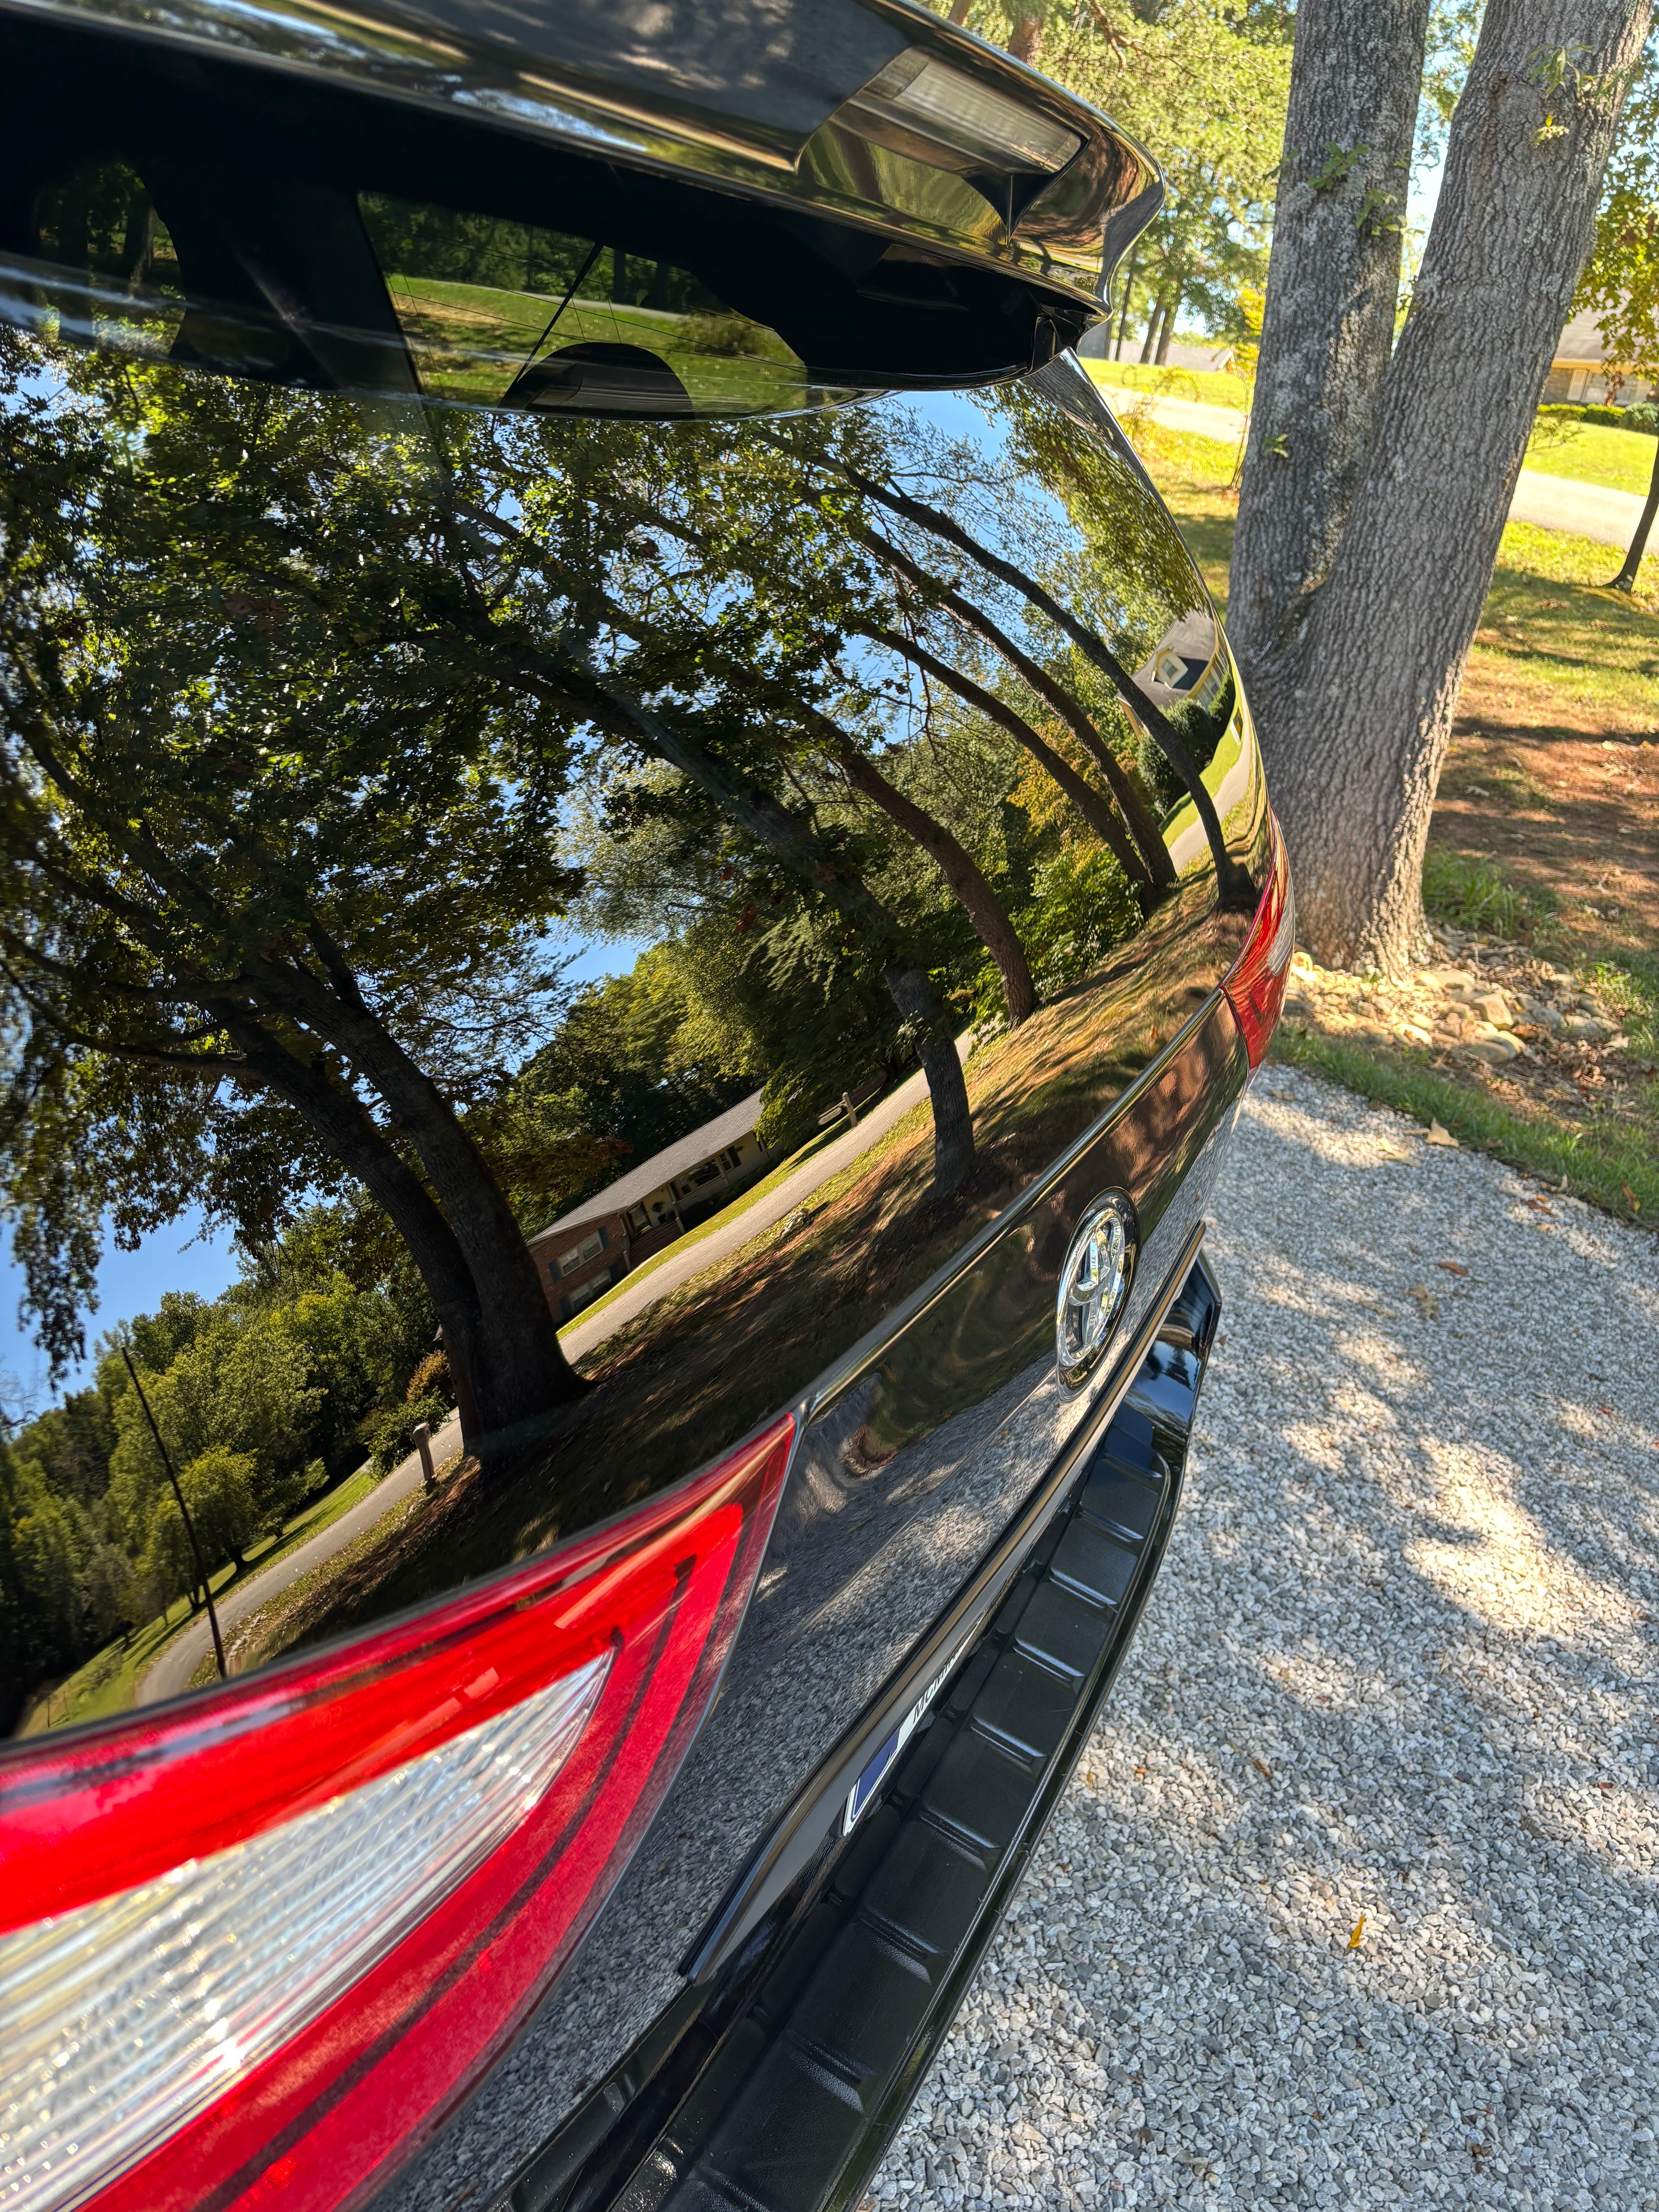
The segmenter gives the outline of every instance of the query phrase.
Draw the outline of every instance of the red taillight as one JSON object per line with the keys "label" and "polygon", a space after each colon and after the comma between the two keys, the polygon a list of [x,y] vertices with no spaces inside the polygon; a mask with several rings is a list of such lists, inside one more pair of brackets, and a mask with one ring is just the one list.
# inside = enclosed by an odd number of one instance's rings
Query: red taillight
{"label": "red taillight", "polygon": [[599,1531],[440,1606],[309,1662],[295,1662],[187,1703],[0,1759],[0,2202],[33,2212],[94,2203],[105,2212],[185,2212],[210,2199],[218,2212],[280,2198],[286,2212],[323,2212],[358,2194],[434,2128],[545,1989],[621,1872],[704,1714],[760,1565],[793,1436],[787,1417],[703,1475]]}
{"label": "red taillight", "polygon": [[1267,880],[1243,951],[1222,986],[1243,1036],[1252,1070],[1261,1065],[1278,1021],[1295,944],[1295,908],[1285,847],[1276,820],[1270,816],[1270,849]]}

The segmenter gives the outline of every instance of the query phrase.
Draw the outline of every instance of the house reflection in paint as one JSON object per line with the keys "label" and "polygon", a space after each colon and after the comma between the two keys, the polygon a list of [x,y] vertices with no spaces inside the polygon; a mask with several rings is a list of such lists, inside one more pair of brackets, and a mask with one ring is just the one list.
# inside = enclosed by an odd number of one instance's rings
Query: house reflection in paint
{"label": "house reflection in paint", "polygon": [[775,1157],[757,1134],[763,1093],[758,1091],[658,1152],[555,1221],[529,1241],[550,1304],[561,1322],[569,1319],[637,1266],[700,1224],[775,1164]]}

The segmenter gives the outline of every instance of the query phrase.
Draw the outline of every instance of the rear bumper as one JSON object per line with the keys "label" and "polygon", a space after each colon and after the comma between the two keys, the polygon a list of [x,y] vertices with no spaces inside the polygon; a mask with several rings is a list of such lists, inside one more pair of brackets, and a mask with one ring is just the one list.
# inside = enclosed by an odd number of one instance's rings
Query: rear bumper
{"label": "rear bumper", "polygon": [[811,1860],[769,1912],[677,2001],[497,2202],[524,2212],[817,2212],[856,2203],[957,2008],[1109,1690],[1162,1561],[1179,1500],[1191,1430],[1221,1301],[1194,1239],[1127,1361],[1125,1382],[1064,1453],[963,1601],[978,1617],[964,1639],[958,1605],[943,1631],[956,1640],[945,1680],[851,1826],[839,1791],[846,1762],[828,1761],[803,1796],[803,1809],[841,1805]]}

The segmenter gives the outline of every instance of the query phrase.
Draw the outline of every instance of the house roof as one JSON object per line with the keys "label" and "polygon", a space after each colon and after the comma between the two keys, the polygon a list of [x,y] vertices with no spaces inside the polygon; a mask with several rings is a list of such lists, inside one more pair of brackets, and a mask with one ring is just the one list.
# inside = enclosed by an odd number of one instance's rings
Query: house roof
{"label": "house roof", "polygon": [[1554,349],[1553,360],[1577,364],[1601,363],[1607,358],[1596,312],[1585,307],[1574,316],[1565,327]]}
{"label": "house roof", "polygon": [[564,1213],[528,1241],[533,1248],[580,1224],[624,1212],[653,1192],[754,1130],[760,1116],[763,1091],[759,1091],[653,1155],[617,1179]]}

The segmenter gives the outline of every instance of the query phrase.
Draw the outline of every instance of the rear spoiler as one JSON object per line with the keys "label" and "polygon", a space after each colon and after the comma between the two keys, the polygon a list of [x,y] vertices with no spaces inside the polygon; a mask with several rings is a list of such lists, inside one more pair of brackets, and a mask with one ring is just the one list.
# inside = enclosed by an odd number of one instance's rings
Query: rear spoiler
{"label": "rear spoiler", "polygon": [[1104,300],[1113,269],[1163,201],[1163,182],[1150,155],[1107,117],[1002,52],[907,0],[0,0],[0,16],[78,27],[332,83],[704,185],[908,241],[921,257],[994,266],[1068,295]]}

